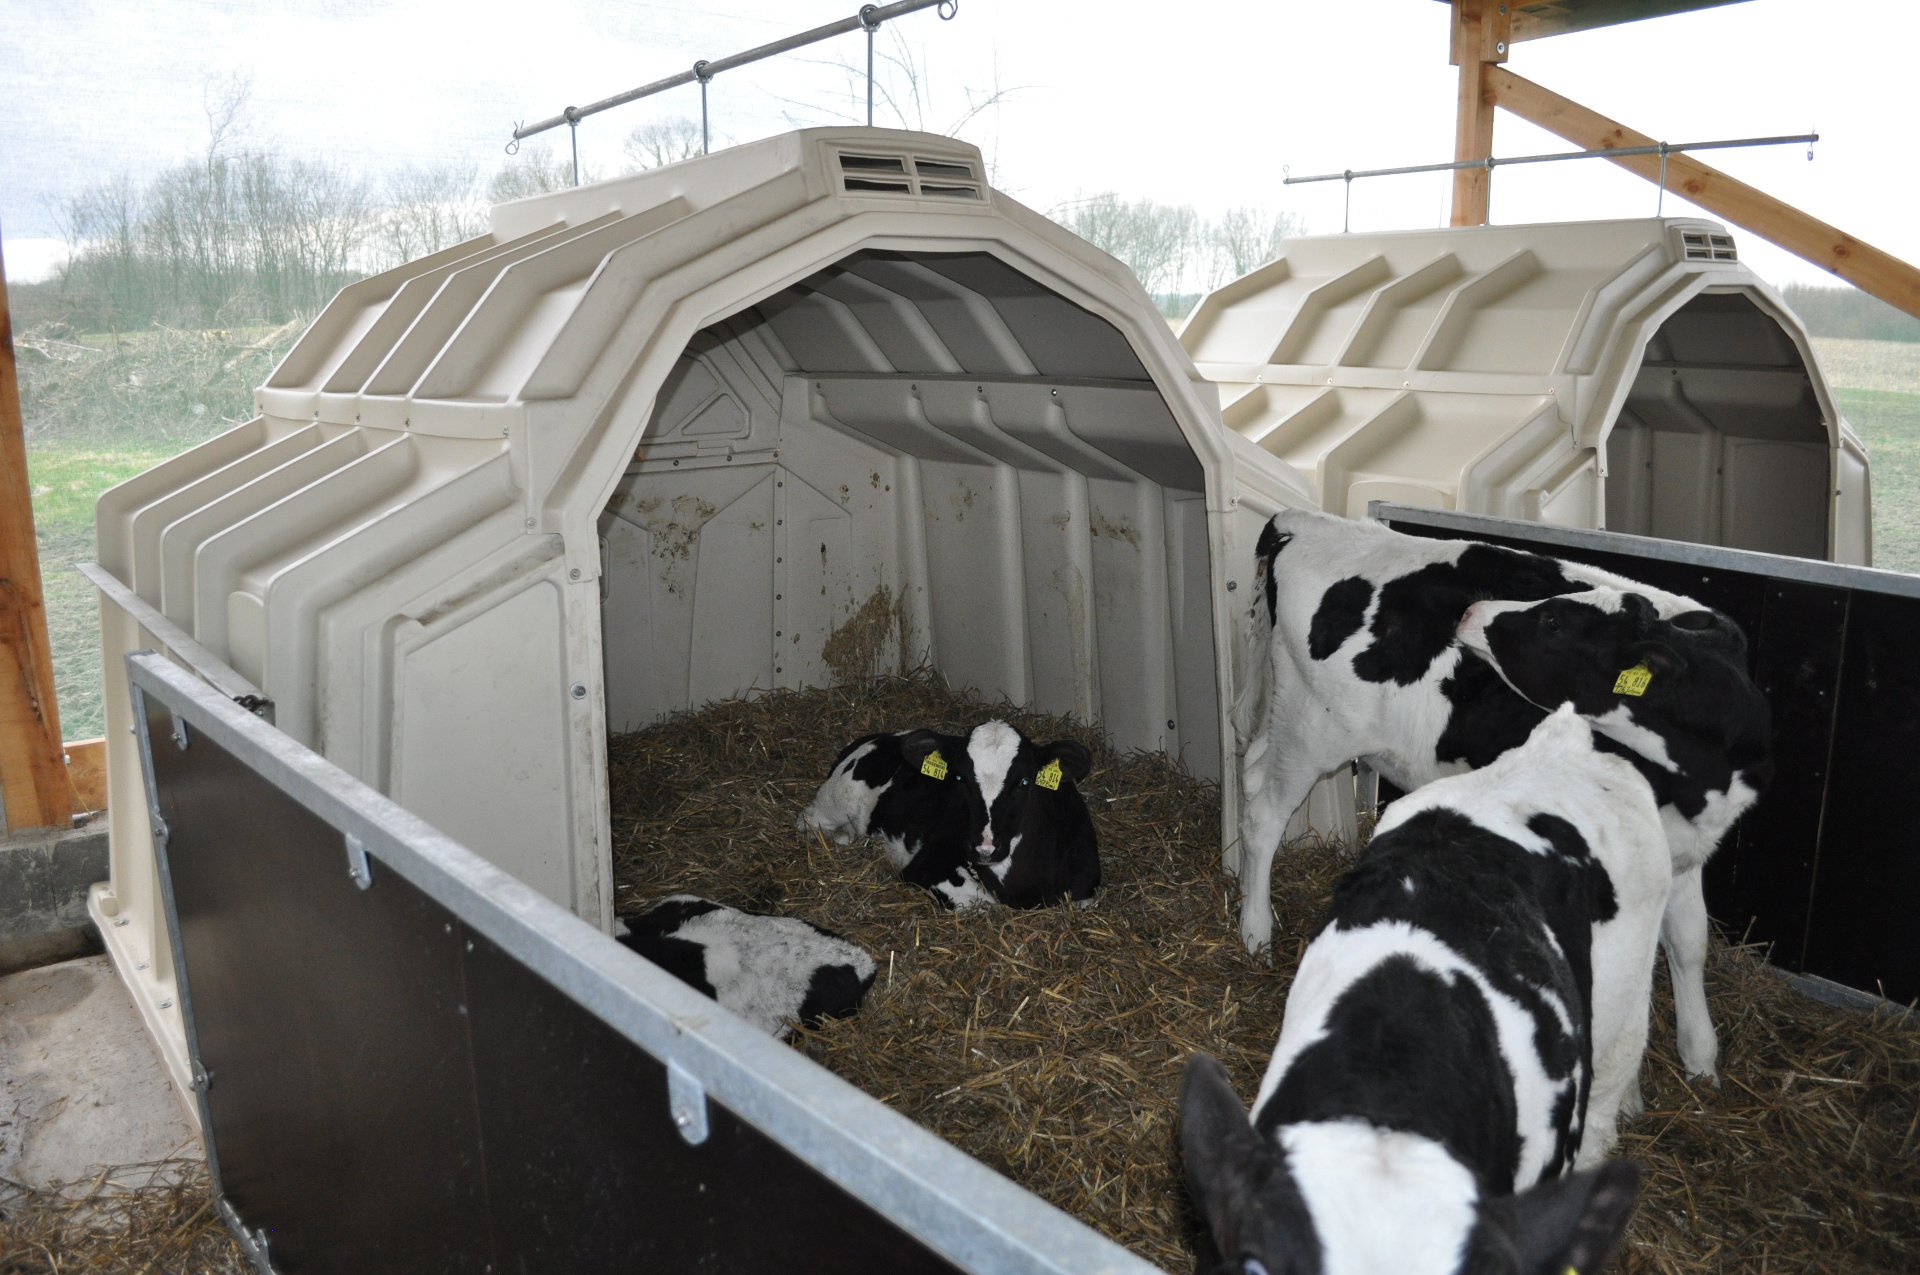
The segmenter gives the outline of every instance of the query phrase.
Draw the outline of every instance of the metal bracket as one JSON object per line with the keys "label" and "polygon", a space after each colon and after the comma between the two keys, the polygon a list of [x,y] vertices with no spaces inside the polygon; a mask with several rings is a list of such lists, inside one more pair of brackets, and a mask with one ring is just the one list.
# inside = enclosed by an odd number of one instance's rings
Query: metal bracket
{"label": "metal bracket", "polygon": [[172,716],[172,728],[171,737],[177,748],[184,751],[189,748],[191,740],[187,721],[176,712]]}
{"label": "metal bracket", "polygon": [[210,1089],[213,1078],[213,1073],[207,1071],[201,1063],[197,1061],[192,1066],[192,1079],[194,1087],[203,1092]]}
{"label": "metal bracket", "polygon": [[372,884],[371,866],[364,845],[358,837],[351,833],[345,833],[344,837],[348,864],[348,875],[361,890],[369,889]]}
{"label": "metal bracket", "polygon": [[165,843],[169,841],[170,835],[170,830],[164,819],[154,814],[151,825],[151,833],[155,843]]}
{"label": "metal bracket", "polygon": [[690,1145],[698,1145],[704,1142],[709,1134],[706,1093],[699,1080],[676,1061],[668,1060],[667,1067],[670,1114],[683,1139]]}

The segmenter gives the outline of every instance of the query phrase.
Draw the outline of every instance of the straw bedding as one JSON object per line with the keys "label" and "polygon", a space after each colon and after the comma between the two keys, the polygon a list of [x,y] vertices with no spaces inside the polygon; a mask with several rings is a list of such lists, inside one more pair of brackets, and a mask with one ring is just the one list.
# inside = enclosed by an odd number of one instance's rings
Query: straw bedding
{"label": "straw bedding", "polygon": [[[627,914],[672,891],[692,891],[738,907],[801,916],[863,944],[879,959],[879,979],[859,1016],[794,1036],[794,1047],[983,1162],[1172,1272],[1191,1270],[1195,1227],[1177,1156],[1175,1096],[1181,1065],[1195,1049],[1216,1055],[1250,1101],[1276,1036],[1293,968],[1345,862],[1339,848],[1310,844],[1289,849],[1275,869],[1275,966],[1254,965],[1239,944],[1231,883],[1219,870],[1219,792],[1154,755],[1118,755],[1093,729],[956,694],[927,673],[716,704],[609,742],[617,906]],[[1631,1272],[1920,1270],[1920,1026],[1907,1017],[1830,1008],[1795,994],[1755,949],[1716,944],[1707,979],[1724,1046],[1720,1089],[1687,1085],[1673,1053],[1671,1002],[1660,979],[1644,1080],[1649,1110],[1624,1129],[1621,1151],[1649,1169],[1623,1269]],[[894,877],[876,845],[839,846],[796,832],[793,823],[844,742],[875,731],[925,725],[956,733],[997,714],[1041,741],[1071,734],[1094,750],[1094,772],[1083,786],[1100,834],[1104,878],[1097,908],[949,915]]]}
{"label": "straw bedding", "polygon": [[214,1209],[203,1162],[171,1160],[106,1169],[92,1179],[39,1190],[0,1178],[0,1275],[241,1275],[251,1269]]}

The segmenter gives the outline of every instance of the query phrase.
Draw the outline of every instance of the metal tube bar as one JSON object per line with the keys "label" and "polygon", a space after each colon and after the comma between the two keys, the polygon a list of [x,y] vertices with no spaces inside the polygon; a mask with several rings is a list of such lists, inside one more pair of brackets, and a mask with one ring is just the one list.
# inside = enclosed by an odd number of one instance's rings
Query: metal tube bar
{"label": "metal tube bar", "polygon": [[866,122],[868,127],[873,127],[874,95],[874,38],[878,24],[869,24],[865,21],[875,6],[869,5],[862,8],[861,14],[866,32],[866,55],[867,59],[866,74],[867,83]]}
{"label": "metal tube bar", "polygon": [[1352,170],[1309,176],[1283,178],[1283,184],[1298,184],[1362,178],[1482,168],[1583,159],[1612,158],[1690,151],[1818,142],[1819,134],[1721,140],[1679,144],[1661,144],[1544,154],[1506,158],[1492,158],[1370,170]]}
{"label": "metal tube bar", "polygon": [[[611,108],[699,80],[702,84],[717,74],[871,25],[875,27],[887,20],[939,5],[949,4],[952,0],[898,0],[891,4],[867,7],[859,14],[723,58],[696,64],[694,68],[574,109],[572,119],[577,120]],[[570,122],[568,114],[564,113],[514,129],[513,140],[520,140]]]}

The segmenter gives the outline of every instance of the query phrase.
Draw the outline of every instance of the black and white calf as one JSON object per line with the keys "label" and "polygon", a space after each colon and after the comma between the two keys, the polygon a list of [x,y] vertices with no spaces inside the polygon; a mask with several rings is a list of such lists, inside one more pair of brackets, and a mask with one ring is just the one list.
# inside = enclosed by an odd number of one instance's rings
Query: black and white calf
{"label": "black and white calf", "polygon": [[825,1019],[848,1017],[858,1010],[877,973],[873,957],[856,945],[805,920],[745,912],[694,895],[681,894],[669,896],[644,914],[615,922],[619,942],[753,1024],[781,1039],[789,1035],[794,1020],[815,1028]]}
{"label": "black and white calf", "polygon": [[[1601,733],[1601,745],[1634,759],[1664,805],[1677,881],[1666,937],[1676,988],[1683,1061],[1694,1074],[1713,1075],[1717,1047],[1703,992],[1707,923],[1697,868],[1771,775],[1769,714],[1764,698],[1745,673],[1745,638],[1730,619],[1691,600],[1587,566],[1490,545],[1409,537],[1377,524],[1285,510],[1264,529],[1256,551],[1255,644],[1235,720],[1243,739],[1242,936],[1251,951],[1270,940],[1270,867],[1286,822],[1320,776],[1357,756],[1405,790],[1487,763],[1522,740],[1549,710],[1570,697]],[[1507,661],[1525,647],[1531,696],[1504,678],[1468,616],[1477,603],[1523,611],[1545,600],[1529,629],[1516,617],[1505,622]],[[1650,683],[1621,677],[1649,661]]]}
{"label": "black and white calf", "polygon": [[1225,1270],[1282,1273],[1548,1275],[1599,1270],[1630,1216],[1639,1172],[1627,1162],[1605,1163],[1622,1098],[1633,1089],[1645,1043],[1652,967],[1670,876],[1664,833],[1650,787],[1630,762],[1596,748],[1590,726],[1567,707],[1537,725],[1526,743],[1473,773],[1442,779],[1393,803],[1359,862],[1337,884],[1327,920],[1306,950],[1291,988],[1278,1041],[1249,1118],[1218,1064],[1201,1054],[1190,1061],[1181,1092],[1182,1138],[1190,1184]]}
{"label": "black and white calf", "polygon": [[1044,906],[1065,898],[1084,905],[1092,901],[1100,880],[1097,840],[1090,816],[1076,785],[1091,769],[1088,750],[1070,739],[1038,746],[1007,723],[994,719],[961,738],[920,730],[864,737],[847,746],[797,824],[848,844],[855,836],[881,836],[902,879],[930,890],[949,909],[970,909],[995,901],[1021,908]]}

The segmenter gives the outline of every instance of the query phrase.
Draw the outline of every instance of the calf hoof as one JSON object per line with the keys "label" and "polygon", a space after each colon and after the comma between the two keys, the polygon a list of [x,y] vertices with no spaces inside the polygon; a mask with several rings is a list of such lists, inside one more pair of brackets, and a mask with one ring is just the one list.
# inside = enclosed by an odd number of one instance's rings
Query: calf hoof
{"label": "calf hoof", "polygon": [[1691,1048],[1683,1036],[1679,1051],[1684,1069],[1690,1081],[1705,1080],[1717,1087],[1717,1038],[1710,1034],[1704,1043],[1697,1041],[1691,1042]]}
{"label": "calf hoof", "polygon": [[1089,910],[1094,909],[1097,905],[1097,899],[1093,897],[1075,901],[1073,905],[1076,908],[1082,910]]}
{"label": "calf hoof", "polygon": [[1623,1097],[1620,1108],[1623,1119],[1632,1119],[1644,1113],[1646,1107],[1644,1093],[1637,1079]]}

